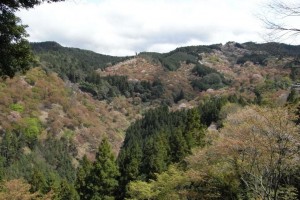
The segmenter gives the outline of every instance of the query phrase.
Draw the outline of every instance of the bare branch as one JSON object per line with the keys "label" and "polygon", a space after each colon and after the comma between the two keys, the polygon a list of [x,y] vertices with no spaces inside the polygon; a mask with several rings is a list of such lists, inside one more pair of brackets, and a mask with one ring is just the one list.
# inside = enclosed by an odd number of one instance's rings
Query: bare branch
{"label": "bare branch", "polygon": [[268,5],[269,8],[275,13],[286,17],[293,16],[299,16],[300,14],[300,7],[299,5],[291,4],[289,5],[285,3],[282,1],[276,1],[271,4]]}
{"label": "bare branch", "polygon": [[300,4],[285,3],[284,1],[280,0],[276,0],[271,3],[267,5],[268,15],[264,14],[263,13],[263,17],[260,17],[260,19],[263,23],[265,27],[269,32],[267,35],[270,41],[271,40],[276,41],[293,37],[297,37],[300,33],[300,27],[293,27],[292,25],[288,25],[283,22],[287,22],[285,21],[292,19],[290,18],[300,17]]}

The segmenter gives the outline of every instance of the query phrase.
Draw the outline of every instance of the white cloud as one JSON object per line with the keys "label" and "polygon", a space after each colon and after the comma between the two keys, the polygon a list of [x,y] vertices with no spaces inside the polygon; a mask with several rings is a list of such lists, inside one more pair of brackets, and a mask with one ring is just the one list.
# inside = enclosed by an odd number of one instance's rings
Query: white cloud
{"label": "white cloud", "polygon": [[75,0],[77,1],[66,0],[65,2],[48,4],[43,4],[33,9],[27,10],[23,10],[18,13],[24,23],[29,25],[28,31],[30,35],[29,41],[57,41],[63,45],[81,48],[88,49],[101,53],[113,55],[131,55],[136,52],[145,51],[154,51],[167,52],[179,46],[219,43],[224,43],[228,41],[246,42],[247,41],[261,41],[260,33],[263,31],[259,20],[253,15],[263,0],[249,0],[245,1],[237,0],[139,0]]}

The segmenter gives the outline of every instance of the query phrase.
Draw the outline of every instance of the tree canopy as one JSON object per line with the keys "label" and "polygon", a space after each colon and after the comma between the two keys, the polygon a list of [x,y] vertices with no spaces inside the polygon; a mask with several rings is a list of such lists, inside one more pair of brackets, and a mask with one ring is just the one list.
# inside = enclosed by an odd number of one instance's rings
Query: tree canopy
{"label": "tree canopy", "polygon": [[101,141],[101,143],[96,154],[95,162],[91,163],[84,157],[82,161],[82,167],[78,170],[76,184],[76,188],[79,193],[81,199],[110,199],[114,199],[115,193],[118,186],[118,182],[119,170],[116,162],[115,157],[111,150],[111,146],[106,138]]}
{"label": "tree canopy", "polygon": [[[25,37],[29,37],[25,30],[26,26],[21,24],[21,19],[15,15],[15,12],[23,8],[27,9],[32,8],[37,5],[43,2],[45,0],[22,0],[18,1],[14,0],[5,0],[0,2],[0,56],[0,76],[5,77],[13,77],[16,72],[24,72],[29,69],[30,63],[33,62],[33,56],[28,42]],[[61,1],[63,0],[49,0],[46,2],[54,2]]]}
{"label": "tree canopy", "polygon": [[29,9],[27,8],[32,8],[37,5],[41,4],[42,2],[46,2],[51,3],[49,2],[54,2],[65,1],[63,0],[2,0],[0,4],[0,7],[1,11],[6,10],[12,11],[16,11],[22,8]]}

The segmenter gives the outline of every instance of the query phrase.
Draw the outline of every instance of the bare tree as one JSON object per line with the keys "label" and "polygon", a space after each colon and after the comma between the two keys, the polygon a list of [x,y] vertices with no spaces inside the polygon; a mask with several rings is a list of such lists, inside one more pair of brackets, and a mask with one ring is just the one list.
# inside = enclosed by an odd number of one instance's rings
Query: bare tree
{"label": "bare tree", "polygon": [[289,196],[292,193],[288,189],[296,189],[281,183],[289,183],[289,178],[299,166],[299,141],[300,143],[299,128],[292,120],[295,116],[283,108],[264,108],[253,106],[247,107],[239,112],[228,116],[225,121],[225,125],[221,132],[223,138],[219,145],[220,149],[226,149],[231,157],[232,161],[235,165],[240,177],[246,188],[255,198],[262,199],[279,199],[279,193]]}
{"label": "bare tree", "polygon": [[260,17],[263,22],[265,26],[269,31],[267,35],[268,39],[272,41],[284,40],[288,38],[290,39],[299,35],[300,33],[300,25],[299,27],[295,26],[295,23],[293,23],[293,19],[295,22],[297,17],[299,17],[300,19],[300,4],[298,0],[297,4],[295,1],[289,1],[287,4],[287,1],[279,0],[275,0],[268,4],[267,3],[267,7],[266,11],[262,14],[262,17]]}
{"label": "bare tree", "polygon": [[[300,150],[300,142],[299,127],[293,122],[295,116],[282,107],[272,108],[253,106],[249,106],[241,109],[235,113],[229,114],[224,122],[224,126],[220,131],[218,135],[213,136],[212,145],[194,152],[193,156],[187,158],[187,162],[195,169],[199,170],[202,177],[206,176],[218,177],[218,180],[231,181],[238,179],[239,187],[243,188],[243,192],[240,195],[249,197],[249,199],[262,199],[267,200],[290,199],[288,200],[297,199],[298,190],[291,180],[296,177],[300,166]],[[223,179],[220,177],[227,177]]]}

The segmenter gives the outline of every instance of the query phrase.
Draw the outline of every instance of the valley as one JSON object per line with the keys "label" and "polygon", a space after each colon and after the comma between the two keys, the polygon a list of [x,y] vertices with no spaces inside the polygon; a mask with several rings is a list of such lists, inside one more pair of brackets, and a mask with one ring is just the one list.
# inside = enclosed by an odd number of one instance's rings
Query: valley
{"label": "valley", "polygon": [[[30,70],[23,74],[18,74],[12,78],[2,79],[0,83],[0,176],[8,190],[0,191],[0,195],[7,195],[11,180],[23,187],[29,187],[31,191],[24,191],[24,195],[29,193],[37,195],[39,199],[52,199],[64,192],[69,191],[71,199],[94,199],[98,194],[100,199],[112,198],[124,199],[238,199],[244,195],[256,198],[260,195],[274,195],[265,191],[255,191],[256,181],[261,178],[271,191],[275,190],[268,181],[274,174],[262,171],[264,164],[270,162],[267,166],[277,175],[277,162],[282,162],[285,170],[276,184],[280,185],[282,180],[289,180],[287,185],[282,184],[282,194],[298,196],[299,187],[299,152],[295,149],[299,143],[299,106],[300,93],[290,87],[300,81],[300,72],[299,63],[300,47],[278,43],[270,43],[258,44],[250,42],[241,44],[234,42],[203,46],[180,47],[168,53],[141,52],[135,56],[117,57],[98,54],[93,52],[74,48],[64,47],[55,42],[31,43],[36,60]],[[106,181],[108,188],[98,189],[96,181]],[[275,150],[262,146],[264,142],[269,143]],[[283,154],[273,153],[287,148],[290,149]],[[290,134],[285,144],[280,143],[285,138],[284,134]],[[257,151],[261,157],[257,161],[253,151]],[[257,172],[251,168],[251,164],[258,166]],[[254,160],[252,164],[245,161],[242,156],[247,157],[248,161]],[[249,178],[248,174],[255,174],[255,178]],[[274,157],[277,161],[270,161],[270,157]],[[63,185],[69,189],[60,190]]]}

